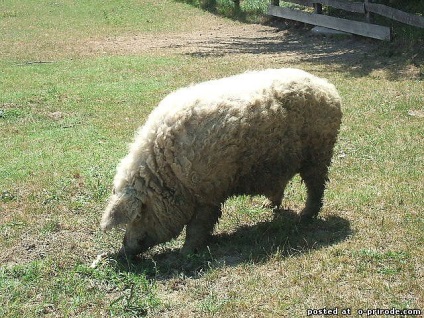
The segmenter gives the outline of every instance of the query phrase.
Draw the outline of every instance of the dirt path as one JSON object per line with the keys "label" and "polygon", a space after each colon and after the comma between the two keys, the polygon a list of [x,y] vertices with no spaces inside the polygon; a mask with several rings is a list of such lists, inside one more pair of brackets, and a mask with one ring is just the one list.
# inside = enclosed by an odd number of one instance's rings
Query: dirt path
{"label": "dirt path", "polygon": [[392,78],[421,78],[421,69],[401,56],[391,58],[387,56],[388,53],[381,50],[382,42],[356,36],[328,36],[317,35],[304,28],[287,27],[280,21],[274,22],[273,25],[245,24],[215,17],[211,21],[207,20],[201,28],[195,27],[193,31],[166,33],[143,33],[88,40],[80,46],[82,54],[95,55],[152,55],[159,56],[184,55],[202,58],[229,57],[237,59],[246,58],[255,61],[259,59],[268,65],[278,64],[296,67],[305,64],[330,65],[336,70],[348,71],[354,76],[365,76],[376,73],[372,76]]}
{"label": "dirt path", "polygon": [[256,41],[271,43],[277,46],[280,44],[285,32],[279,32],[279,29],[272,27],[255,24],[248,24],[228,23],[222,22],[215,25],[209,25],[203,30],[197,30],[189,32],[169,33],[143,33],[138,35],[128,36],[121,36],[110,38],[93,40],[87,43],[90,51],[94,53],[125,54],[133,54],[154,52],[157,53],[160,51],[164,54],[175,53],[185,54],[212,55],[221,55],[226,53],[230,47],[236,48],[242,44],[246,46],[249,44],[254,48],[258,49],[261,44]]}
{"label": "dirt path", "polygon": [[142,54],[153,54],[158,55],[181,54],[199,57],[215,57],[231,55],[247,55],[245,54],[276,56],[291,61],[312,61],[319,58],[322,62],[329,61],[358,59],[358,53],[366,53],[371,51],[373,46],[355,37],[337,38],[327,38],[320,36],[315,36],[304,30],[289,30],[276,26],[271,26],[256,24],[244,24],[223,20],[213,25],[206,25],[205,29],[188,32],[172,33],[145,33],[92,40],[84,44],[88,54],[111,54],[115,55]]}

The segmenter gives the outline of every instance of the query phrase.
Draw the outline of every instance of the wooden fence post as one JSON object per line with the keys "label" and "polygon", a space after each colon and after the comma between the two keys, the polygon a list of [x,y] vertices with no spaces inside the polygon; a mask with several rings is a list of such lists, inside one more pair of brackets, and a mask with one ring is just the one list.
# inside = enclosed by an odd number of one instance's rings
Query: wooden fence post
{"label": "wooden fence post", "polygon": [[322,4],[318,3],[313,3],[314,11],[314,13],[318,14],[322,14]]}
{"label": "wooden fence post", "polygon": [[366,21],[368,23],[372,23],[372,17],[371,12],[366,8],[368,8],[367,4],[373,1],[371,0],[364,0],[365,7]]}

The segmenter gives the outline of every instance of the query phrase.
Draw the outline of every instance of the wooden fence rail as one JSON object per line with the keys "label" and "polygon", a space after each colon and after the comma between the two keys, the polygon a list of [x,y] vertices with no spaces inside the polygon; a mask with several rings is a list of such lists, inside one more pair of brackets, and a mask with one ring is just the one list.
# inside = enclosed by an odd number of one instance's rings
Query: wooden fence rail
{"label": "wooden fence rail", "polygon": [[377,14],[399,22],[401,22],[415,27],[424,28],[424,17],[404,12],[381,4],[365,3],[365,8],[366,12],[376,13]]}
{"label": "wooden fence rail", "polygon": [[[325,27],[337,30],[351,33],[382,40],[391,41],[391,28],[369,23],[369,17],[370,13],[377,14],[396,21],[420,28],[424,28],[424,17],[408,13],[380,4],[369,3],[369,0],[364,0],[364,2],[351,2],[344,0],[286,0],[284,1],[301,5],[314,7],[316,13],[308,13],[300,10],[296,10],[279,6],[279,0],[272,0],[268,12],[269,15],[298,21],[306,23]],[[338,18],[319,14],[323,5],[330,6],[334,8],[341,9],[346,11],[365,14],[367,18],[367,22],[361,22]]]}

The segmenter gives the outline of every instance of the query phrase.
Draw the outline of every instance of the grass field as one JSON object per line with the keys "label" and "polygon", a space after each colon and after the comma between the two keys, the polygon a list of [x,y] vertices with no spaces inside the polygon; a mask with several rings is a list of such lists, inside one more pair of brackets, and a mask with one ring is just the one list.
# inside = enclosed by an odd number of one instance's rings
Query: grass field
{"label": "grass field", "polygon": [[[309,309],[333,308],[350,309],[354,317],[360,309],[424,309],[424,229],[423,206],[424,66],[413,57],[405,59],[397,47],[394,54],[380,43],[358,38],[315,38],[298,29],[273,31],[215,16],[180,1],[95,0],[23,1],[2,0],[0,6],[0,317],[304,317]],[[229,199],[223,207],[224,214],[208,247],[201,253],[184,257],[178,254],[184,236],[156,248],[134,262],[119,262],[112,256],[100,262],[96,268],[89,267],[99,253],[117,251],[122,239],[123,231],[101,233],[98,224],[109,193],[116,164],[125,153],[135,130],[163,97],[174,89],[191,83],[241,72],[269,67],[298,67],[327,78],[337,86],[343,99],[344,118],[333,162],[324,208],[317,221],[306,225],[298,224],[294,214],[301,209],[305,198],[304,187],[299,178],[294,179],[287,190],[283,211],[276,213],[261,207],[262,198],[238,197]],[[256,38],[262,46],[256,48],[254,40],[241,43],[234,31],[259,30]],[[219,49],[200,50],[214,42],[213,32],[225,35]],[[128,39],[142,44],[137,48],[125,44]],[[119,43],[113,50],[98,43]],[[175,45],[180,37],[187,42]],[[187,54],[185,45],[192,46]]]}

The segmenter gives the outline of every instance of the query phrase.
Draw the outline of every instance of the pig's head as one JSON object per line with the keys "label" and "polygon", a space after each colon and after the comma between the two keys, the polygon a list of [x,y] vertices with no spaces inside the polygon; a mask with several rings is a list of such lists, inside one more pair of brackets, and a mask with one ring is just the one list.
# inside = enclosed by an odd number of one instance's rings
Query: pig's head
{"label": "pig's head", "polygon": [[146,251],[151,247],[157,244],[159,242],[151,236],[146,228],[146,224],[143,216],[137,216],[134,220],[127,225],[125,235],[123,240],[123,244],[119,252],[120,255],[125,256],[131,256],[136,255],[142,253]]}
{"label": "pig's head", "polygon": [[125,187],[119,191],[114,190],[102,218],[101,225],[102,230],[106,231],[115,227],[126,224],[126,232],[120,254],[129,256],[141,253],[153,246],[157,244],[156,239],[154,239],[150,233],[152,224],[148,220],[148,205],[143,197],[132,187]]}

